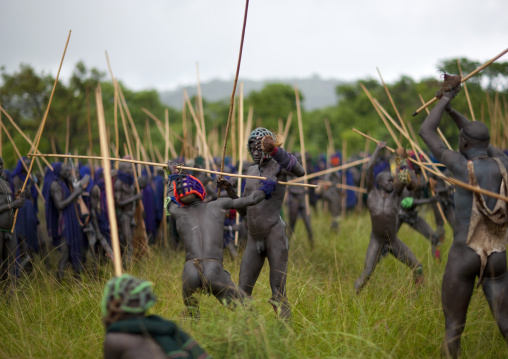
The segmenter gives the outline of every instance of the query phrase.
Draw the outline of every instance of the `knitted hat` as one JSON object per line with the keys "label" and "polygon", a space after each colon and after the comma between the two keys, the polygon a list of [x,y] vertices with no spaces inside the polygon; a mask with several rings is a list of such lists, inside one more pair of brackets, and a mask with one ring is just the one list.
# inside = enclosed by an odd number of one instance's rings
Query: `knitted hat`
{"label": "knitted hat", "polygon": [[102,299],[101,308],[103,316],[108,315],[108,303],[114,300],[120,301],[120,305],[119,307],[124,313],[139,314],[146,312],[156,302],[156,297],[152,289],[153,283],[132,276],[128,274],[124,274],[110,280],[105,286]]}

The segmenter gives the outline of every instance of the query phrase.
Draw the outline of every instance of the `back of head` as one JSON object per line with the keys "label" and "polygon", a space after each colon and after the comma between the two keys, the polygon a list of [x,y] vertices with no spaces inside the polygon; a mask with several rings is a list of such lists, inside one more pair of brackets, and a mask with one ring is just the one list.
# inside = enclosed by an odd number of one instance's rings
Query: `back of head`
{"label": "back of head", "polygon": [[104,289],[101,306],[103,321],[106,327],[115,322],[122,319],[124,315],[143,314],[156,302],[156,297],[152,289],[153,283],[135,277],[127,274],[123,274],[110,280],[106,285]]}
{"label": "back of head", "polygon": [[471,145],[473,147],[487,147],[490,141],[490,136],[488,128],[485,124],[479,121],[474,121],[467,124],[462,128],[462,132],[465,137]]}

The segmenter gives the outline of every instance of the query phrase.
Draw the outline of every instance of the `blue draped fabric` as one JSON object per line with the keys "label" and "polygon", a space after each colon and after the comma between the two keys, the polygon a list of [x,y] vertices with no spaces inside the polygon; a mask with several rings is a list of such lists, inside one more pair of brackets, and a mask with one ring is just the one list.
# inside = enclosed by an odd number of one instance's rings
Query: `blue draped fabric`
{"label": "blue draped fabric", "polygon": [[164,192],[164,180],[162,176],[158,175],[156,175],[153,180],[155,188],[155,216],[156,224],[159,224],[161,222],[164,215],[164,211],[163,204],[165,195]]}
{"label": "blue draped fabric", "polygon": [[95,171],[95,175],[94,182],[98,187],[100,191],[101,212],[97,214],[99,228],[102,234],[106,236],[109,243],[110,241],[110,227],[108,210],[107,205],[107,199],[105,187],[105,181],[103,177],[103,168],[99,168]]}
{"label": "blue draped fabric", "polygon": [[70,184],[65,182],[60,177],[62,166],[62,162],[56,162],[52,164],[54,171],[48,168],[44,178],[43,195],[46,201],[46,220],[48,233],[52,240],[54,246],[57,247],[61,244],[61,237],[65,238],[69,250],[70,258],[74,271],[81,272],[83,268],[85,242],[82,236],[81,228],[78,219],[78,212],[74,201],[62,210],[60,215],[51,195],[51,184],[56,181],[60,186],[62,193],[62,199],[66,199],[71,195],[70,188]]}
{"label": "blue draped fabric", "polygon": [[[26,160],[26,157],[22,157],[22,159],[18,160],[17,164],[11,175],[10,179],[8,181],[10,182],[13,193],[15,193],[13,186],[12,179],[17,176],[18,177],[24,182],[26,179],[26,175],[25,170],[23,165],[23,161]],[[38,192],[32,179],[33,178],[30,178],[27,183],[27,185],[31,184],[30,191],[32,197],[35,210],[36,213],[38,213]]]}
{"label": "blue draped fabric", "polygon": [[16,220],[15,228],[16,234],[26,239],[26,243],[30,246],[33,251],[37,253],[39,252],[39,243],[37,227],[39,224],[39,222],[34,205],[31,200],[26,200],[24,206],[18,209],[17,222]]}
{"label": "blue draped fabric", "polygon": [[131,175],[120,170],[118,170],[117,173],[117,178],[130,186],[134,184],[134,177]]}
{"label": "blue draped fabric", "polygon": [[142,202],[144,207],[145,221],[146,232],[156,236],[157,232],[157,228],[155,218],[155,195],[153,189],[149,183],[142,191]]}

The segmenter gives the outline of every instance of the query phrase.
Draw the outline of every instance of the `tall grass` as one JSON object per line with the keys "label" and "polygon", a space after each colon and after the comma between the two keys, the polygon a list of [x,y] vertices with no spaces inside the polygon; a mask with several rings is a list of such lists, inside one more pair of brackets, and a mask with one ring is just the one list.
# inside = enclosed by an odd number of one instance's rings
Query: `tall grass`
{"label": "tall grass", "polygon": [[[184,262],[184,253],[164,250],[137,264],[131,274],[154,281],[158,301],[151,311],[175,321],[216,358],[435,358],[440,356],[440,347],[444,331],[444,321],[440,301],[440,284],[452,235],[449,227],[442,250],[443,263],[439,264],[431,257],[429,244],[422,236],[404,226],[399,234],[424,265],[425,285],[418,290],[413,284],[411,271],[389,255],[379,263],[370,281],[360,295],[354,294],[353,283],[361,272],[370,232],[370,220],[367,213],[351,214],[343,221],[338,235],[329,232],[330,217],[326,214],[313,212],[313,221],[316,243],[315,249],[311,252],[302,223],[297,224],[295,236],[291,242],[287,286],[293,313],[291,323],[282,323],[276,319],[271,305],[267,301],[271,296],[266,263],[255,288],[252,308],[232,310],[223,307],[213,296],[202,295],[200,299],[201,319],[193,322],[181,314],[184,309],[181,297],[181,273]],[[17,289],[9,302],[0,299],[0,358],[97,358],[102,356],[102,343],[104,336],[99,304],[104,284],[114,273],[111,265],[104,267],[98,279],[85,275],[81,284],[73,282],[69,274],[63,285],[57,283],[39,262],[30,276],[20,279]],[[481,290],[475,290],[469,309],[467,323],[462,340],[464,358],[508,358],[507,346],[499,332]],[[225,254],[225,267],[236,281],[239,273],[239,261],[231,261]],[[57,253],[52,253],[52,263],[56,262]]]}

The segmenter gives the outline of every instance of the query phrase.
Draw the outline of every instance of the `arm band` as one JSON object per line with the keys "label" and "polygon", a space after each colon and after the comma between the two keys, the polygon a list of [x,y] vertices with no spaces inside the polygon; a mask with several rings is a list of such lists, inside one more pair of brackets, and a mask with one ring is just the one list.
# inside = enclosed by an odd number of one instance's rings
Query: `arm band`
{"label": "arm band", "polygon": [[275,147],[277,148],[272,152],[271,157],[284,169],[290,172],[293,168],[297,161],[295,157],[290,153],[279,147]]}

